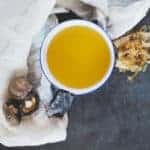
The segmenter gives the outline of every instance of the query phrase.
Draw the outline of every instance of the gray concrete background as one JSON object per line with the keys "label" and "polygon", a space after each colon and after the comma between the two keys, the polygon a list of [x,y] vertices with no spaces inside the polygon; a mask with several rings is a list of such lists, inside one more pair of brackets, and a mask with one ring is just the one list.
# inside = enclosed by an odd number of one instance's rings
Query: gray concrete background
{"label": "gray concrete background", "polygon": [[[102,88],[98,90],[94,93],[83,96],[77,97],[73,104],[71,111],[69,114],[70,121],[68,131],[68,136],[66,141],[61,143],[53,144],[49,144],[42,146],[37,147],[11,148],[7,148],[0,145],[0,150],[58,150],[150,150],[150,66],[146,73],[141,73],[136,79],[136,80],[131,82],[127,81],[127,75],[120,73],[115,69],[110,79]],[[61,21],[71,18],[77,18],[72,14],[67,15],[60,15],[59,17]],[[150,24],[150,11],[146,18],[141,22],[139,26],[143,24]]]}

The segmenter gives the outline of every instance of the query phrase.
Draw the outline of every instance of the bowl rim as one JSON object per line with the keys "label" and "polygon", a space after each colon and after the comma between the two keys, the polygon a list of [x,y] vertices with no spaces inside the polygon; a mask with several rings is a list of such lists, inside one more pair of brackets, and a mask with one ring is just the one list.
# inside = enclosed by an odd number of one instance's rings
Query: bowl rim
{"label": "bowl rim", "polygon": [[[58,88],[69,92],[76,95],[81,95],[89,93],[94,91],[102,86],[107,81],[111,74],[113,70],[114,66],[115,59],[115,55],[114,48],[112,42],[107,34],[102,28],[95,24],[89,21],[77,19],[71,19],[73,20],[65,21],[55,26],[47,35],[44,40],[40,50],[40,63],[42,71],[47,80]],[[109,68],[104,76],[100,81],[93,85],[89,87],[81,89],[79,89],[68,87],[64,85],[56,79],[50,71],[46,62],[47,46],[48,48],[48,46],[55,36],[55,35],[66,28],[73,26],[78,26],[76,25],[89,27],[94,30],[96,31],[104,38],[108,45],[110,51],[111,59]]]}

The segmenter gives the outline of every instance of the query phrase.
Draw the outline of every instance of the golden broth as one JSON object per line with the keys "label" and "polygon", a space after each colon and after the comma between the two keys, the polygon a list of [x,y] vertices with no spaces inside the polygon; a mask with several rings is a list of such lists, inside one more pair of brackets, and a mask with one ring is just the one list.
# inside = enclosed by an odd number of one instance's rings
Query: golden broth
{"label": "golden broth", "polygon": [[95,84],[101,80],[105,75],[108,70],[110,63],[110,55],[109,48],[107,44],[101,35],[93,29],[87,27],[81,26],[73,26],[64,29],[57,34],[50,43],[48,47],[47,56],[47,61],[49,69],[53,75],[59,82],[68,87],[80,89],[85,88],[87,88]]}

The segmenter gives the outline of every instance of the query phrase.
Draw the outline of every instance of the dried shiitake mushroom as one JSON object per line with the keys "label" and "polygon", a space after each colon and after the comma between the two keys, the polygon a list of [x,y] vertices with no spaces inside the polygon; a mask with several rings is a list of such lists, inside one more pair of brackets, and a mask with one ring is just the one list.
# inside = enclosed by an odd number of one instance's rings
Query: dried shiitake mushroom
{"label": "dried shiitake mushroom", "polygon": [[31,114],[38,109],[39,103],[39,96],[36,94],[38,93],[32,92],[27,96],[26,96],[24,100],[22,100],[20,107],[20,109],[22,116],[30,115]]}
{"label": "dried shiitake mushroom", "polygon": [[8,99],[4,104],[3,106],[6,117],[6,118],[12,125],[16,125],[20,123],[22,118],[23,117],[31,114],[37,110],[39,105],[39,97],[37,93],[33,88],[32,84],[29,81],[26,76],[21,76],[19,77],[15,77],[10,83],[8,89]]}
{"label": "dried shiitake mushroom", "polygon": [[10,99],[5,103],[4,103],[3,107],[6,118],[12,125],[18,125],[20,123],[21,119],[21,113],[19,107],[19,101],[18,100],[14,100]]}
{"label": "dried shiitake mushroom", "polygon": [[5,102],[3,107],[4,109],[4,111],[6,118],[12,125],[16,125],[20,123],[22,118],[23,117],[29,115],[30,115],[38,109],[39,103],[39,97],[36,92],[31,92],[31,93],[27,95],[24,99],[10,99],[6,102]]}
{"label": "dried shiitake mushroom", "polygon": [[27,96],[30,91],[31,93],[32,87],[32,85],[31,84],[25,76],[20,76],[22,77],[17,77],[13,79],[10,83],[8,88],[10,97],[14,99],[18,99],[19,100],[23,99]]}

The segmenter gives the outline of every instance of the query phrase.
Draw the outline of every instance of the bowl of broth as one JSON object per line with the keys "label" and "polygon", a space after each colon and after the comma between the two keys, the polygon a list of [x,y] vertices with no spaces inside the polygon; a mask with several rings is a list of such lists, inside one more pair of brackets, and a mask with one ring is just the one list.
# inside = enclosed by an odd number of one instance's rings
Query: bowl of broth
{"label": "bowl of broth", "polygon": [[44,74],[48,80],[58,88],[69,92],[78,95],[85,94],[93,91],[102,86],[107,80],[110,76],[113,69],[115,56],[114,55],[114,51],[113,46],[111,41],[107,35],[102,28],[95,24],[91,22],[82,20],[71,20],[62,23],[53,28],[47,36],[44,41],[41,49],[40,58],[41,66]]}

